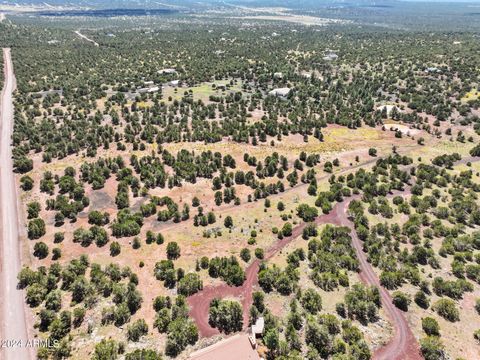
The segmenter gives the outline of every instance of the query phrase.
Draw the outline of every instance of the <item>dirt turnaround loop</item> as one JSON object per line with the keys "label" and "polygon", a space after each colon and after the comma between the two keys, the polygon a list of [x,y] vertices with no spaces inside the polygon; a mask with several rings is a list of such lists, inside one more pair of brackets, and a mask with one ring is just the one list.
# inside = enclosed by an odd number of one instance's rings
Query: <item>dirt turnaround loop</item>
{"label": "dirt turnaround loop", "polygon": [[[346,226],[351,229],[352,244],[356,252],[360,267],[359,277],[364,284],[379,286],[382,306],[394,328],[394,334],[388,343],[374,352],[373,358],[381,360],[407,360],[422,359],[419,350],[419,346],[402,312],[392,304],[392,299],[387,290],[380,286],[379,280],[362,249],[362,243],[358,237],[352,223],[347,217],[347,210],[351,201],[360,199],[360,195],[355,195],[339,203],[337,203],[329,214],[319,216],[315,221],[316,225],[329,224],[341,226]],[[188,302],[191,308],[190,315],[195,321],[202,337],[209,337],[219,333],[217,329],[211,327],[208,322],[209,312],[209,304],[213,298],[223,298],[231,296],[240,298],[243,306],[243,319],[244,327],[248,325],[249,311],[253,301],[252,297],[253,287],[257,285],[258,279],[259,260],[256,260],[246,268],[246,279],[243,285],[239,287],[224,285],[206,287],[201,291],[189,297]],[[266,253],[265,260],[272,258],[275,254],[296,238],[301,235],[307,223],[302,223],[293,229],[292,235],[276,242]],[[401,191],[394,191],[388,197],[396,195]]]}

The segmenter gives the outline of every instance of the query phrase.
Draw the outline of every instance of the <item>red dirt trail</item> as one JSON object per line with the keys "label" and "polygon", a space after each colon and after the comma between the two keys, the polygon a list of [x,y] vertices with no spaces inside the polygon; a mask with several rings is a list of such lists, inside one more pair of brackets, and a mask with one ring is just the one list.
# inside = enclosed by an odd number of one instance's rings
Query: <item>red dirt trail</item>
{"label": "red dirt trail", "polygon": [[[392,299],[387,290],[380,286],[379,280],[362,249],[362,243],[357,235],[352,222],[348,219],[347,212],[348,206],[352,200],[359,199],[360,195],[355,195],[340,203],[337,203],[329,214],[319,216],[315,221],[316,224],[332,224],[351,228],[352,244],[359,260],[360,270],[359,276],[363,283],[379,287],[383,307],[394,328],[394,335],[388,343],[374,352],[373,358],[381,360],[411,360],[422,359],[419,350],[419,345],[410,328],[403,313],[392,304]],[[246,268],[246,279],[243,285],[239,287],[224,285],[206,287],[201,291],[189,297],[188,302],[191,308],[190,315],[195,321],[202,337],[209,337],[219,333],[217,329],[211,327],[208,322],[209,306],[211,300],[215,298],[236,297],[241,298],[243,309],[243,318],[244,328],[248,324],[250,307],[253,301],[252,296],[253,287],[257,285],[258,279],[259,260],[256,260]],[[265,260],[269,259],[293,240],[301,235],[307,223],[302,223],[294,228],[291,236],[283,238],[267,250]],[[394,191],[389,196],[399,195],[400,191]]]}

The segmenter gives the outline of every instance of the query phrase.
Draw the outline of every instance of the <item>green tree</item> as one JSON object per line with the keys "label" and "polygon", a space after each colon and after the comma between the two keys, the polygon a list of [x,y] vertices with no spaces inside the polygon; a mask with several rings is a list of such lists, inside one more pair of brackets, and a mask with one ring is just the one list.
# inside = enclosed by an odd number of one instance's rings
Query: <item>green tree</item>
{"label": "green tree", "polygon": [[144,319],[138,319],[132,324],[127,327],[127,339],[130,341],[136,342],[140,340],[140,338],[148,333],[148,326],[145,321]]}
{"label": "green tree", "polygon": [[445,354],[444,347],[439,337],[433,336],[428,336],[421,339],[420,344],[421,352],[425,360],[441,360],[445,358]]}
{"label": "green tree", "polygon": [[43,259],[47,257],[49,252],[48,246],[43,242],[40,241],[40,242],[35,243],[34,248],[34,256],[40,258],[38,259]]}
{"label": "green tree", "polygon": [[408,295],[400,291],[394,291],[392,295],[392,303],[398,308],[404,311],[408,311],[408,306],[410,305],[411,301],[411,300]]}
{"label": "green tree", "polygon": [[448,299],[440,299],[433,305],[433,309],[441,316],[447,320],[454,322],[459,320],[459,311],[456,307],[455,304],[452,300]]}
{"label": "green tree", "polygon": [[127,354],[126,353],[125,360],[162,360],[162,356],[155,351],[156,350],[148,349],[137,349]]}
{"label": "green tree", "polygon": [[95,346],[95,350],[92,359],[95,360],[116,360],[118,357],[118,345],[116,341],[111,339],[107,340],[103,339]]}
{"label": "green tree", "polygon": [[428,336],[439,336],[440,334],[440,328],[438,323],[434,318],[430,317],[424,317],[426,318],[422,318],[422,328]]}
{"label": "green tree", "polygon": [[242,308],[239,302],[227,300],[213,299],[210,304],[209,315],[209,321],[210,325],[217,328],[222,332],[229,333],[239,331],[243,328],[243,315]]}
{"label": "green tree", "polygon": [[309,288],[303,292],[301,299],[301,303],[305,310],[306,310],[310,313],[315,315],[316,314],[322,309],[322,299],[319,293],[314,290],[315,289]]}
{"label": "green tree", "polygon": [[305,222],[310,222],[314,220],[318,215],[318,209],[314,207],[310,207],[310,206],[306,204],[302,204],[297,207],[297,215]]}
{"label": "green tree", "polygon": [[189,296],[194,294],[203,288],[203,283],[200,277],[197,273],[187,273],[183,278],[179,280],[177,286],[177,290],[178,294],[186,296]]}
{"label": "green tree", "polygon": [[39,218],[35,218],[28,223],[28,238],[31,239],[37,239],[41,237],[46,233],[46,229],[44,220]]}
{"label": "green tree", "polygon": [[231,216],[226,216],[224,220],[224,226],[227,228],[232,228],[233,226],[233,220]]}
{"label": "green tree", "polygon": [[166,251],[167,253],[167,258],[170,260],[174,260],[179,258],[180,256],[180,249],[179,245],[175,242],[169,242],[167,245]]}

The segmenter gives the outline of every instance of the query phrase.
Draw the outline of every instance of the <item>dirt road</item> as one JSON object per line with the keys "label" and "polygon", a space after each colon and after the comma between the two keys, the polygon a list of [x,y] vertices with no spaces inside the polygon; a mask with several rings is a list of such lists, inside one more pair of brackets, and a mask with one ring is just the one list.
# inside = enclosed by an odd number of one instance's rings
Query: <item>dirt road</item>
{"label": "dirt road", "polygon": [[92,43],[96,46],[98,47],[99,45],[98,43],[84,35],[80,33],[79,29],[78,31],[75,31],[75,34],[79,36],[81,38],[87,41]]}
{"label": "dirt road", "polygon": [[2,340],[15,341],[8,347],[4,347],[1,358],[7,360],[24,360],[33,359],[32,348],[24,347],[28,338],[23,291],[17,289],[17,275],[21,267],[20,256],[19,229],[16,186],[14,177],[11,144],[11,136],[13,129],[13,112],[12,93],[16,86],[11,58],[10,49],[3,49],[5,82],[2,92],[1,105],[0,170],[0,191],[1,235],[1,286],[0,291],[2,303]]}
{"label": "dirt road", "polygon": [[[377,286],[380,291],[382,306],[389,319],[394,329],[394,334],[391,340],[384,346],[378,349],[374,354],[373,358],[381,360],[393,360],[422,359],[419,352],[419,345],[410,328],[402,311],[393,305],[391,296],[387,290],[381,286],[378,278],[371,265],[367,260],[367,257],[363,250],[362,242],[358,237],[352,222],[348,219],[347,212],[348,207],[351,201],[361,197],[353,197],[345,201],[336,205],[331,213],[337,225],[349,227],[351,230],[352,244],[355,249],[357,257],[359,261],[361,270],[359,274],[360,278],[365,284]],[[400,194],[400,191],[394,191],[389,197]]]}
{"label": "dirt road", "polygon": [[[337,203],[329,214],[319,216],[315,221],[317,225],[326,224],[332,224],[340,226],[346,226],[351,229],[352,243],[355,249],[360,265],[360,278],[365,284],[378,286],[380,290],[382,305],[394,328],[394,336],[387,344],[374,353],[374,359],[385,360],[412,360],[421,359],[418,343],[410,329],[404,316],[400,310],[393,305],[391,297],[387,290],[380,286],[379,280],[362,249],[362,244],[355,231],[352,222],[348,219],[347,212],[348,206],[352,200],[359,199],[359,195],[348,198],[341,203]],[[252,303],[252,293],[254,285],[258,283],[258,273],[259,263],[256,259],[246,270],[246,279],[243,285],[239,287],[224,285],[205,288],[200,292],[188,298],[188,302],[191,308],[190,314],[196,322],[201,336],[208,337],[218,333],[217,329],[210,327],[208,319],[209,302],[216,297],[222,298],[230,296],[242,298],[244,328],[248,325],[249,310]],[[301,235],[307,223],[302,223],[294,228],[291,236],[278,241],[267,251],[265,259],[269,259],[294,239]],[[394,191],[390,196],[398,195],[400,191]]]}

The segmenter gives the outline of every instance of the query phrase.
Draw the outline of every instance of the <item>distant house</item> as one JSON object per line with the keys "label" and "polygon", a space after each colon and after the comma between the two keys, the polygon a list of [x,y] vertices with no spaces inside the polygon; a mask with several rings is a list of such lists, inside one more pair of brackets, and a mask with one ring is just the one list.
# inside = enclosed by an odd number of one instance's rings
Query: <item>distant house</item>
{"label": "distant house", "polygon": [[154,87],[150,87],[147,91],[148,93],[152,93],[157,92],[160,90],[158,86],[152,86]]}
{"label": "distant house", "polygon": [[291,91],[291,89],[289,88],[276,88],[278,89],[274,89],[268,93],[271,95],[279,97],[286,98],[289,94]]}
{"label": "distant house", "polygon": [[428,73],[438,73],[442,71],[436,67],[427,67],[429,68],[425,69],[425,72]]}
{"label": "distant house", "polygon": [[176,73],[176,69],[172,68],[165,68],[167,69],[162,69],[157,72],[160,74],[172,74]]}
{"label": "distant house", "polygon": [[175,87],[179,86],[180,82],[179,80],[172,80],[174,81],[170,81],[168,84],[171,86]]}
{"label": "distant house", "polygon": [[338,55],[332,52],[330,52],[326,54],[323,58],[323,60],[328,61],[332,61],[338,59]]}
{"label": "distant house", "polygon": [[146,86],[150,86],[154,85],[154,81],[145,81],[144,84]]}
{"label": "distant house", "polygon": [[274,73],[274,78],[278,79],[282,79],[283,77],[283,73],[281,72],[278,72]]}

